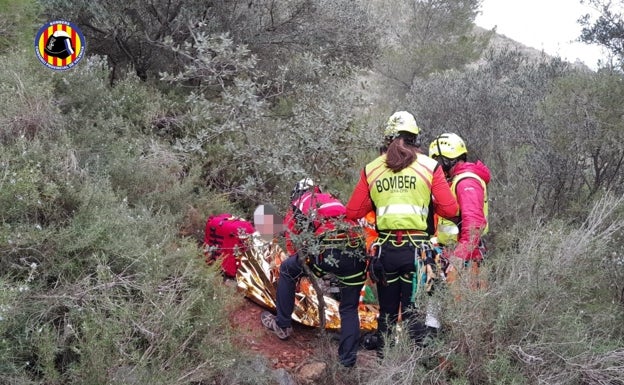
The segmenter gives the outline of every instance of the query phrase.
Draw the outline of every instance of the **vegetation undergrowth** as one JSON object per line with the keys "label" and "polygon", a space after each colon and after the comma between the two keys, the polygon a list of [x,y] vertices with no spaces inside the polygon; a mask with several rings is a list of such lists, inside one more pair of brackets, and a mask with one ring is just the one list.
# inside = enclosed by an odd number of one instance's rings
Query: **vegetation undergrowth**
{"label": "vegetation undergrowth", "polygon": [[[331,364],[323,384],[624,384],[624,220],[622,159],[624,142],[621,55],[595,72],[573,67],[557,58],[531,58],[513,49],[484,50],[489,35],[477,36],[471,30],[479,1],[400,2],[395,9],[374,1],[281,1],[238,7],[232,2],[216,2],[208,13],[205,2],[178,0],[169,8],[157,2],[148,10],[139,0],[102,2],[46,0],[36,1],[0,0],[0,243],[0,384],[274,384],[276,380],[267,360],[234,346],[227,314],[241,299],[234,289],[223,285],[216,266],[205,266],[200,245],[207,216],[226,211],[249,219],[257,204],[271,204],[284,211],[293,182],[307,175],[346,201],[364,164],[375,156],[381,136],[381,123],[395,110],[410,110],[417,118],[423,142],[444,131],[458,132],[467,142],[470,156],[484,161],[491,169],[489,251],[478,286],[469,274],[429,298],[440,305],[443,331],[427,348],[417,349],[400,334],[384,359],[346,372]],[[70,17],[85,31],[90,53],[70,71],[53,72],[35,60],[31,39],[40,23],[60,17]],[[322,340],[320,349],[335,349],[333,342]],[[601,36],[598,23],[587,38]],[[405,18],[404,29],[397,28],[396,18]]]}

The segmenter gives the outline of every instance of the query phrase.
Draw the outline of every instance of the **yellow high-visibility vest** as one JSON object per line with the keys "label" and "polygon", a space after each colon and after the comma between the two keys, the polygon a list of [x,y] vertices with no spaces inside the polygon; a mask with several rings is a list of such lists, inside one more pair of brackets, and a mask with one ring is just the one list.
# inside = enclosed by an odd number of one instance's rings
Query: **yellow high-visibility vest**
{"label": "yellow high-visibility vest", "polygon": [[[456,243],[459,235],[459,228],[455,223],[448,219],[439,216],[436,229],[438,242],[444,245],[450,245]],[[458,182],[466,178],[471,177],[477,179],[483,187],[484,193],[484,205],[483,207],[486,224],[485,228],[481,230],[481,235],[486,235],[489,229],[488,218],[488,209],[487,186],[484,180],[476,174],[472,172],[464,172],[455,176],[454,175],[451,185],[451,190],[455,197],[457,198],[456,190]]]}
{"label": "yellow high-visibility vest", "polygon": [[436,161],[423,154],[418,154],[416,159],[411,165],[396,173],[389,169],[386,165],[386,156],[385,153],[365,166],[365,172],[369,188],[369,194],[376,208],[376,218],[378,230],[415,230],[426,231],[431,199],[431,190],[434,169],[437,165]]}

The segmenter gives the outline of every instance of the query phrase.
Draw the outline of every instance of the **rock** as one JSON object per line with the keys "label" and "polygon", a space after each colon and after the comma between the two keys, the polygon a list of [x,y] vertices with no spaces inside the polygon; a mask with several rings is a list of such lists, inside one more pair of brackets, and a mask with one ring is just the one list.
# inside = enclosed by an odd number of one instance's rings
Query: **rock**
{"label": "rock", "polygon": [[326,370],[327,364],[323,362],[315,362],[303,365],[300,369],[297,377],[305,384],[313,384],[322,377]]}
{"label": "rock", "polygon": [[273,377],[278,385],[296,385],[296,383],[292,375],[282,368],[273,371]]}

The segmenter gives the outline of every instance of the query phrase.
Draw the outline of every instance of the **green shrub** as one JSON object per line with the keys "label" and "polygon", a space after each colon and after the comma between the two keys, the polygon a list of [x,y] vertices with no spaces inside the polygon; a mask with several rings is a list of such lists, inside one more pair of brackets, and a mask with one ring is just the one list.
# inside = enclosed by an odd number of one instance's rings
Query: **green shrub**
{"label": "green shrub", "polygon": [[34,28],[36,25],[36,20],[39,9],[39,4],[33,0],[0,0],[0,54],[11,54],[22,47],[30,45],[34,36]]}
{"label": "green shrub", "polygon": [[45,68],[33,60],[31,52],[16,51],[14,55],[0,55],[0,66],[11,70],[0,71],[0,101],[4,106],[0,112],[0,143],[11,143],[19,139],[31,140],[36,137],[47,140],[54,139],[62,128],[62,120],[59,113],[48,75]]}
{"label": "green shrub", "polygon": [[472,290],[470,280],[463,278],[458,282],[460,298],[446,297],[443,322],[449,329],[445,338],[453,364],[470,382],[484,384],[517,383],[523,375],[528,383],[550,382],[572,384],[591,373],[615,381],[621,380],[621,376],[606,369],[606,362],[618,356],[617,345],[622,343],[624,336],[622,307],[615,302],[614,283],[605,278],[603,260],[609,256],[614,236],[620,233],[624,223],[618,214],[623,200],[607,196],[596,204],[580,229],[555,221],[536,227],[519,225],[514,229],[517,240],[513,248],[496,248],[489,256],[483,268],[488,278],[487,290]]}
{"label": "green shrub", "polygon": [[170,384],[185,376],[200,381],[221,377],[233,370],[252,379],[250,372],[244,368],[246,358],[231,346],[227,329],[228,308],[241,300],[235,290],[221,284],[221,276],[197,257],[197,247],[193,244],[181,244],[176,248],[165,247],[134,261],[127,261],[127,268],[121,271],[110,264],[105,253],[94,256],[91,273],[71,282],[65,281],[44,292],[40,291],[42,275],[36,274],[32,280],[19,287],[17,282],[3,282],[3,295],[0,302],[1,317],[0,328],[3,338],[5,364],[3,372],[7,375],[18,375],[51,384],[88,383],[143,383]]}

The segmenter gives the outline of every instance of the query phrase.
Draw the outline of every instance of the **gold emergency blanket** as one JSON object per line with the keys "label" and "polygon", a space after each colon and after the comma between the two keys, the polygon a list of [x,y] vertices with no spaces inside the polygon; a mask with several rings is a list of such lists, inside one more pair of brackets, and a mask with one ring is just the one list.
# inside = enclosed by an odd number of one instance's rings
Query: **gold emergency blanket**
{"label": "gold emergency blanket", "polygon": [[[255,234],[245,240],[248,246],[246,251],[238,255],[241,263],[237,273],[237,287],[244,292],[245,296],[256,303],[272,310],[276,310],[276,290],[279,273],[279,266],[284,259],[288,257],[276,242],[266,242]],[[291,319],[307,326],[320,327],[319,306],[316,291],[307,277],[302,277],[296,290],[295,306]],[[340,329],[339,302],[327,294],[323,296],[325,303],[325,329]],[[378,306],[360,303],[359,314],[361,330],[372,331],[377,328]]]}

